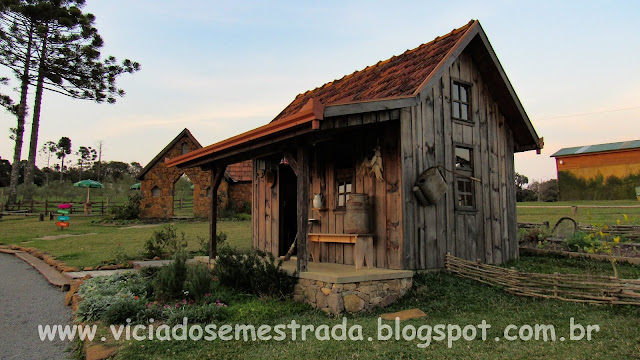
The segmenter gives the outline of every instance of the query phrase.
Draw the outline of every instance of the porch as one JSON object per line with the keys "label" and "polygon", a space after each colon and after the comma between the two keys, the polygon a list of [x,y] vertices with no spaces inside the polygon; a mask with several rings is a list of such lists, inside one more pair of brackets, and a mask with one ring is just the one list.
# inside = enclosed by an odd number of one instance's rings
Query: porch
{"label": "porch", "polygon": [[[370,281],[377,281],[410,278],[413,276],[413,271],[407,270],[398,270],[378,268],[366,268],[358,269],[353,265],[347,265],[334,263],[316,262],[307,262],[307,271],[298,273],[298,277],[301,279],[313,280],[336,284],[358,283]],[[293,257],[289,260],[283,262],[282,268],[292,275],[296,270],[297,262],[297,257]]]}
{"label": "porch", "polygon": [[[354,265],[335,264],[337,263],[308,262],[306,271],[298,273],[299,279],[295,287],[293,296],[295,301],[305,302],[316,308],[328,313],[339,314],[343,312],[355,313],[369,310],[376,307],[384,307],[396,301],[406,293],[412,286],[413,271],[375,268],[356,269]],[[283,269],[292,274],[296,271],[298,260],[294,257],[283,263]]]}

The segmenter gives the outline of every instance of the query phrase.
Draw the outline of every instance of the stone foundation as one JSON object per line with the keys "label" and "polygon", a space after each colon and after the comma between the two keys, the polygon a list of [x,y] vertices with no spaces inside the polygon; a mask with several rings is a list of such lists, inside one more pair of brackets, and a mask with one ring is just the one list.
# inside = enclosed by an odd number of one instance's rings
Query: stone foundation
{"label": "stone foundation", "polygon": [[301,278],[295,286],[294,293],[294,300],[308,303],[313,307],[328,313],[339,314],[343,312],[356,313],[369,310],[375,307],[385,307],[396,301],[406,293],[412,287],[412,278],[409,277],[394,279],[376,280],[346,283],[335,283]]}

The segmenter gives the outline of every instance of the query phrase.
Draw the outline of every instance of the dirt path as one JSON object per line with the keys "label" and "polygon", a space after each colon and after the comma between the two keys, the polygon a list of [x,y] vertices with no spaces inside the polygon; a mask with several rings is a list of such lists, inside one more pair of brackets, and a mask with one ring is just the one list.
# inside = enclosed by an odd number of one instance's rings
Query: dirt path
{"label": "dirt path", "polygon": [[64,351],[70,343],[63,341],[41,341],[38,332],[38,325],[56,324],[65,325],[71,323],[71,310],[64,305],[64,293],[59,289],[51,285],[34,269],[23,261],[12,255],[0,253],[0,320],[0,359],[67,359],[69,354]]}
{"label": "dirt path", "polygon": [[86,233],[84,234],[69,234],[55,235],[47,236],[39,238],[35,238],[32,240],[54,240],[71,237],[87,236],[92,235],[97,235],[97,233]]}
{"label": "dirt path", "polygon": [[161,224],[148,224],[146,225],[137,225],[125,227],[122,227],[118,228],[119,230],[130,229],[150,228],[161,226]]}

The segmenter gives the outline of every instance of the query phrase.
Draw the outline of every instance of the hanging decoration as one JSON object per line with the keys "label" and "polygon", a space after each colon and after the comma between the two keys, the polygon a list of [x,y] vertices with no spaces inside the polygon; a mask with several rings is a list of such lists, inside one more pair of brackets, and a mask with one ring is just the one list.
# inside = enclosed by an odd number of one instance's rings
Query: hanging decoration
{"label": "hanging decoration", "polygon": [[365,156],[364,160],[363,160],[359,170],[359,173],[367,175],[375,176],[377,180],[381,182],[384,181],[383,174],[383,161],[381,153],[380,146],[378,145],[373,149],[374,155],[370,160]]}

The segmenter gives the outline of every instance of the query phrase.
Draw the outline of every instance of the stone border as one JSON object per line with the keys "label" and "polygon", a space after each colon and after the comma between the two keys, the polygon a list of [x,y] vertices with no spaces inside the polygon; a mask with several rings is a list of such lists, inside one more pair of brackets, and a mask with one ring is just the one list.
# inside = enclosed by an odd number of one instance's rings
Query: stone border
{"label": "stone border", "polygon": [[28,253],[39,259],[40,259],[50,266],[54,267],[56,269],[61,272],[69,272],[78,271],[79,269],[69,266],[65,263],[56,259],[45,252],[36,248],[26,247],[21,246],[13,244],[8,246],[3,246],[3,248],[7,249],[15,250]]}

